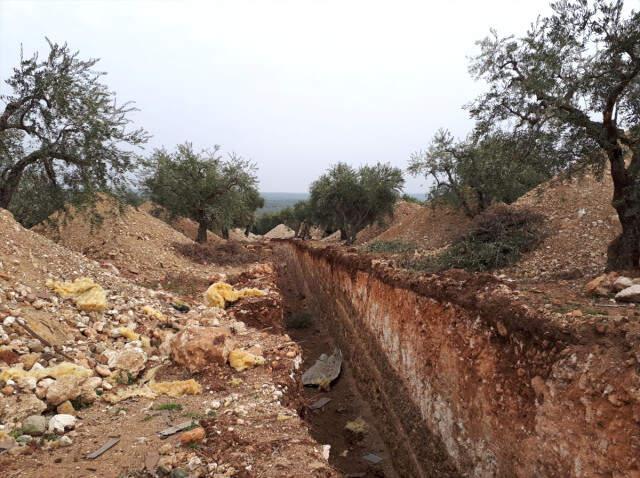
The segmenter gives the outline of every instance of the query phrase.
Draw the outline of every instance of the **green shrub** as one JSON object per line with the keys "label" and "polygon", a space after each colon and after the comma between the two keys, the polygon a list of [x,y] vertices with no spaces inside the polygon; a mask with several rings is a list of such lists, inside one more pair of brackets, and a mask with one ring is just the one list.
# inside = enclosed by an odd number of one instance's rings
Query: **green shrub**
{"label": "green shrub", "polygon": [[512,207],[504,205],[497,205],[488,209],[476,217],[470,232],[441,253],[434,256],[418,259],[409,258],[404,260],[402,265],[408,268],[432,272],[436,272],[452,268],[458,268],[473,271],[484,271],[506,267],[518,261],[522,254],[534,249],[544,236],[543,228],[544,216],[526,209]]}
{"label": "green shrub", "polygon": [[159,404],[154,407],[154,410],[161,410],[176,411],[180,411],[184,408],[183,407],[182,405],[177,403],[169,402],[170,403],[165,403]]}
{"label": "green shrub", "polygon": [[416,250],[417,246],[415,243],[398,240],[393,240],[389,241],[376,241],[372,242],[365,247],[366,252],[383,253],[403,253],[412,252]]}

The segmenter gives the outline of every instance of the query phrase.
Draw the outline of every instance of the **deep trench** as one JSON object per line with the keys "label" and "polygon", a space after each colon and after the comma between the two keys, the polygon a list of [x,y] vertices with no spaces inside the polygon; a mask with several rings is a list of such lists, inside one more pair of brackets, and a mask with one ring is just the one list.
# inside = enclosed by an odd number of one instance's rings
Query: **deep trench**
{"label": "deep trench", "polygon": [[[333,400],[319,411],[303,408],[302,415],[318,443],[331,445],[329,462],[346,477],[428,477],[457,478],[461,475],[447,453],[443,442],[430,431],[402,378],[397,375],[377,337],[357,325],[357,312],[338,283],[316,282],[312,263],[302,263],[296,252],[296,245],[284,242],[274,248],[278,274],[278,283],[283,299],[283,310],[288,333],[303,349],[303,372],[323,353],[329,354],[338,346],[344,355],[342,373],[327,392],[305,387],[302,395],[308,405],[325,396]],[[367,433],[356,436],[345,429],[346,422],[361,417],[367,425]],[[377,455],[382,460],[374,465],[363,457],[369,454]]]}
{"label": "deep trench", "polygon": [[[321,408],[304,407],[302,414],[312,436],[319,444],[330,445],[329,462],[346,477],[397,478],[403,476],[396,471],[391,456],[379,429],[377,415],[358,388],[355,375],[349,363],[346,359],[342,365],[341,374],[330,386],[328,390],[322,390],[316,387],[304,387],[302,392],[305,403],[312,405],[323,397],[332,400]],[[286,267],[281,267],[278,275],[279,287],[283,297],[284,319],[288,335],[299,344],[303,352],[302,371],[312,366],[319,356],[324,353],[330,355],[338,345],[328,324],[317,315],[309,304],[308,298],[291,286],[291,278],[287,273]],[[347,423],[361,418],[366,424],[366,431],[362,433],[354,433],[345,428]],[[379,457],[381,461],[375,464],[365,458]]]}

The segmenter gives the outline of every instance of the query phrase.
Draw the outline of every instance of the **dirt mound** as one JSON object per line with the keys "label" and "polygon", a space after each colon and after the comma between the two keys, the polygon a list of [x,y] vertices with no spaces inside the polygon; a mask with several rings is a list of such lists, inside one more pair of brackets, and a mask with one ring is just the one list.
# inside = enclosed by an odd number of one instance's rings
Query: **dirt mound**
{"label": "dirt mound", "polygon": [[606,173],[600,182],[591,174],[567,179],[556,178],[539,186],[522,197],[515,204],[519,206],[525,206],[548,217],[548,235],[535,250],[525,255],[521,261],[508,272],[518,275],[534,278],[577,278],[584,275],[593,275],[605,268],[607,246],[619,233],[621,229],[616,212],[611,205],[613,190],[612,180]]}
{"label": "dirt mound", "polygon": [[267,239],[289,239],[295,237],[295,231],[284,224],[279,224],[264,235],[263,237]]}
{"label": "dirt mound", "polygon": [[115,199],[103,195],[98,200],[94,208],[78,209],[72,206],[65,212],[55,214],[48,220],[32,229],[56,242],[96,260],[112,264],[121,272],[127,276],[145,281],[154,281],[162,278],[168,273],[193,266],[194,265],[175,250],[176,245],[191,245],[193,241],[160,220],[139,209],[119,204]]}
{"label": "dirt mound", "polygon": [[[148,201],[139,206],[139,209],[163,221],[190,239],[195,240],[197,236],[198,224],[189,218],[181,217],[172,218],[168,211],[163,207],[150,201]],[[209,230],[207,236],[207,241],[218,242],[222,241],[224,239]]]}
{"label": "dirt mound", "polygon": [[448,244],[467,231],[472,221],[461,212],[447,205],[441,204],[435,204],[424,206],[403,201],[399,201],[396,207],[394,217],[388,227],[381,230],[376,231],[377,226],[373,226],[362,231],[358,237],[358,243],[377,241],[397,241],[412,242],[424,249],[431,250],[440,248]]}

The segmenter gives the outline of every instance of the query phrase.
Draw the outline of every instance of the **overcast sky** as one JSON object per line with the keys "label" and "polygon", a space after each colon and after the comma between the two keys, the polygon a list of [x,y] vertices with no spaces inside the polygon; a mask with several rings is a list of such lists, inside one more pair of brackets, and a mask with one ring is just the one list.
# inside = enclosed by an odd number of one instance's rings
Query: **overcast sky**
{"label": "overcast sky", "polygon": [[[4,80],[19,59],[20,43],[27,54],[47,50],[44,36],[79,50],[83,56],[101,58],[98,68],[109,73],[105,80],[121,100],[134,100],[140,111],[133,118],[154,136],[147,149],[191,140],[198,148],[219,144],[257,162],[262,191],[302,192],[329,166],[341,160],[356,165],[386,161],[404,169],[411,152],[425,147],[439,126],[464,136],[472,126],[462,105],[473,99],[482,89],[467,73],[468,57],[476,52],[475,41],[484,37],[492,26],[502,33],[523,33],[538,14],[548,11],[548,0],[339,1],[317,0],[208,1],[42,0],[0,0],[0,71]],[[423,192],[424,180],[408,178],[406,191]]]}

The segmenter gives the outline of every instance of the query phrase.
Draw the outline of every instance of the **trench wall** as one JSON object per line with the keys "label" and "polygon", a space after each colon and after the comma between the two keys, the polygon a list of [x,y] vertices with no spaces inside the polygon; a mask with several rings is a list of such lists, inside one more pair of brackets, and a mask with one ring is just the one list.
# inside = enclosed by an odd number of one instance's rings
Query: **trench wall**
{"label": "trench wall", "polygon": [[[357,253],[295,241],[278,244],[282,268],[316,315],[326,320],[356,378],[361,392],[373,405],[400,475],[421,477],[470,476],[478,477],[639,476],[637,459],[639,439],[638,379],[637,368],[621,368],[629,347],[638,345],[636,340],[605,348],[572,330],[552,325],[524,304],[519,304],[512,290],[492,276],[457,272],[435,276],[417,277],[387,267]],[[616,403],[604,391],[605,383],[625,399]]]}

